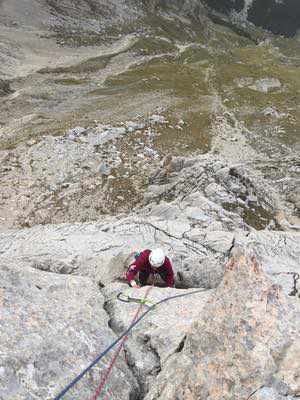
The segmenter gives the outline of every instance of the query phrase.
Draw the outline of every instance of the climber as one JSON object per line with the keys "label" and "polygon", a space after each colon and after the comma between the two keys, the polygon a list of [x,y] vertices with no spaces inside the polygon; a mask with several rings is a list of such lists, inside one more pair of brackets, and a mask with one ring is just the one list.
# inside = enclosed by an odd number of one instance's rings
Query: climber
{"label": "climber", "polygon": [[[146,285],[150,274],[159,274],[166,283],[167,287],[174,287],[174,275],[172,265],[168,257],[166,257],[164,251],[158,247],[157,249],[151,250],[147,249],[136,255],[135,260],[129,267],[126,276],[128,282],[132,287],[137,288]],[[139,286],[135,280],[135,276],[139,273],[139,281],[140,285]]]}

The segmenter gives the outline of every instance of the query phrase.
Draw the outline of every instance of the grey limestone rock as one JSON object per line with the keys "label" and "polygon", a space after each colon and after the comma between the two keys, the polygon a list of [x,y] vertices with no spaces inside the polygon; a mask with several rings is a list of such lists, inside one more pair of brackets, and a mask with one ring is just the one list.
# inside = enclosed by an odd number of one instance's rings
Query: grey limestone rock
{"label": "grey limestone rock", "polygon": [[265,231],[259,232],[253,230],[250,234],[246,235],[241,232],[235,237],[236,239],[235,243],[236,247],[245,247],[250,249],[255,252],[260,263],[265,272],[269,275],[274,282],[282,286],[287,295],[293,294],[297,298],[300,294],[300,280],[296,277],[300,275],[300,267],[299,263],[300,257],[300,233],[274,232]]}
{"label": "grey limestone rock", "polygon": [[250,88],[254,90],[266,93],[275,89],[278,89],[282,87],[281,83],[278,79],[270,78],[264,78],[266,79],[261,79],[255,82],[254,85],[251,85]]}
{"label": "grey limestone rock", "polygon": [[[243,254],[238,257],[231,259],[227,265],[223,281],[205,305],[198,320],[193,325],[187,336],[182,352],[171,357],[156,380],[156,386],[152,388],[146,396],[147,400],[158,399],[171,400],[178,398],[187,400],[196,398],[200,400],[210,398],[215,400],[242,399],[251,397],[259,388],[270,387],[264,391],[271,396],[266,398],[282,399],[278,389],[285,390],[285,395],[293,396],[295,389],[286,378],[287,371],[280,376],[280,382],[275,378],[282,359],[295,342],[299,340],[299,329],[300,323],[299,312],[284,294],[280,287],[276,285],[264,274],[254,258]],[[297,376],[297,365],[292,365],[289,371],[293,376]]]}
{"label": "grey limestone rock", "polygon": [[[180,214],[176,214],[176,207],[171,208],[168,220],[160,212],[166,210],[160,205],[156,213],[154,206],[150,212],[154,215],[117,218],[109,218],[101,223],[67,224],[52,226],[37,226],[33,228],[16,231],[4,232],[0,234],[0,260],[8,264],[25,265],[52,272],[67,273],[88,276],[103,285],[124,279],[128,259],[134,252],[159,246],[163,247],[173,263],[175,275],[176,286],[182,288],[197,287],[216,288],[223,277],[224,263],[236,247],[245,247],[254,250],[264,270],[274,282],[281,285],[288,296],[294,289],[294,282],[292,273],[299,274],[300,244],[299,233],[260,231],[249,232],[240,230],[233,231],[215,230],[194,226],[194,222],[185,216],[188,207]],[[299,281],[296,281],[296,294],[299,295]]]}
{"label": "grey limestone rock", "polygon": [[[133,330],[126,345],[128,356],[131,361],[133,369],[139,381],[142,385],[144,393],[148,391],[150,386],[155,386],[154,379],[159,371],[166,363],[169,357],[179,351],[185,339],[185,337],[192,323],[196,321],[212,292],[211,290],[204,290],[193,294],[194,290],[181,290],[169,288],[162,290],[158,288],[152,288],[147,296],[150,301],[141,311],[139,315],[147,310],[147,307],[157,302],[170,296],[190,294],[184,297],[175,298],[154,308]],[[146,287],[138,290],[132,289],[120,284],[112,284],[104,288],[104,295],[106,299],[106,309],[110,316],[110,325],[114,330],[118,334],[122,332],[129,326],[133,319],[138,308],[137,303],[123,303],[117,300],[116,295],[122,291],[129,296],[137,298],[144,298],[150,287]]]}
{"label": "grey limestone rock", "polygon": [[[67,275],[60,275],[36,270],[29,267],[7,266],[1,263],[0,270],[1,281],[0,296],[0,333],[1,341],[0,364],[0,398],[17,400],[52,399],[84,369],[95,357],[100,351],[105,349],[116,337],[108,327],[108,317],[103,308],[104,300],[97,287],[89,278]],[[139,390],[137,384],[126,364],[121,359],[117,364],[110,382],[111,392],[125,399],[135,398],[131,396]],[[99,372],[105,368],[111,356],[103,360],[72,389],[64,398],[70,399],[90,398],[99,382]]]}

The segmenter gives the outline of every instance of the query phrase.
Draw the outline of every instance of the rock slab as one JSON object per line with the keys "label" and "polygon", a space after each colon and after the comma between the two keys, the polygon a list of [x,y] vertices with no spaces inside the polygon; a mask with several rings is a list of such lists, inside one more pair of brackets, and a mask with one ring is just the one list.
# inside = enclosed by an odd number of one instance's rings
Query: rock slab
{"label": "rock slab", "polygon": [[[23,267],[19,268],[0,265],[0,339],[1,343],[0,356],[0,399],[23,400],[52,399],[85,368],[116,338],[108,326],[108,317],[103,308],[104,300],[96,285],[88,277],[64,276]],[[117,363],[110,381],[110,391],[123,399],[134,399],[139,392],[136,381],[125,362],[121,360]],[[101,375],[111,358],[109,354],[69,392],[63,398],[75,400],[90,398],[99,384]]]}
{"label": "rock slab", "polygon": [[[208,301],[199,319],[193,326],[187,338],[183,351],[169,359],[167,364],[157,379],[156,384],[146,397],[146,400],[196,399],[211,400],[247,399],[256,394],[256,399],[281,399],[281,395],[292,400],[297,392],[297,366],[291,363],[285,368],[281,361],[299,340],[299,328],[300,322],[299,313],[289,301],[280,287],[270,281],[264,274],[254,258],[243,255],[227,263],[224,279],[214,294]],[[287,376],[292,377],[291,381]]]}

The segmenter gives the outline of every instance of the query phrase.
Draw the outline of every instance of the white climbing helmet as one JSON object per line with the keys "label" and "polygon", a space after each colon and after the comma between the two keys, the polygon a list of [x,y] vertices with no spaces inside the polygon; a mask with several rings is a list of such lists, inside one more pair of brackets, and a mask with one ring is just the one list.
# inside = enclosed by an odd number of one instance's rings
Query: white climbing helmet
{"label": "white climbing helmet", "polygon": [[165,261],[165,255],[164,251],[160,248],[152,250],[149,256],[149,261],[152,267],[157,268],[163,265]]}

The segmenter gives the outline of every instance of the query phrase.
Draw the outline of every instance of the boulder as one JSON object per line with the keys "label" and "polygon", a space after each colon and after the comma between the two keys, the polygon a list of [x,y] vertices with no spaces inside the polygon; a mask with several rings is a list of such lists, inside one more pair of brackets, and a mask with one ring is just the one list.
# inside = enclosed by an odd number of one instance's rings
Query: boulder
{"label": "boulder", "polygon": [[276,89],[278,89],[282,87],[281,83],[278,79],[272,78],[265,78],[263,79],[258,80],[253,84],[255,85],[250,86],[250,89],[261,92],[266,93],[273,91]]}

